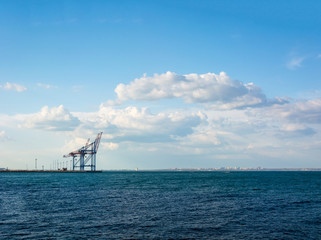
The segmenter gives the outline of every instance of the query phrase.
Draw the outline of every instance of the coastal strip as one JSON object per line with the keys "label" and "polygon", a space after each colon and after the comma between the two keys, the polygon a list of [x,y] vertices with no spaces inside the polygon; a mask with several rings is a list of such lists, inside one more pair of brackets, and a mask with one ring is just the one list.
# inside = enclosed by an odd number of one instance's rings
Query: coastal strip
{"label": "coastal strip", "polygon": [[94,171],[80,171],[74,170],[76,171],[68,170],[14,170],[6,169],[4,170],[0,170],[0,173],[9,173],[7,172],[17,173],[21,172],[26,173],[30,172],[31,173],[99,173],[103,172],[98,170]]}

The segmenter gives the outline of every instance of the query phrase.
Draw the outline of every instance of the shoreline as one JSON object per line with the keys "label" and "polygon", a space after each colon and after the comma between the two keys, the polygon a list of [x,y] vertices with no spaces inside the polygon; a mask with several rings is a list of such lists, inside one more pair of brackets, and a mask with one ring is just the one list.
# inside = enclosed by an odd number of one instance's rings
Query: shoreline
{"label": "shoreline", "polygon": [[126,169],[104,170],[98,170],[94,171],[86,170],[82,171],[78,170],[29,170],[9,169],[2,169],[1,168],[0,173],[6,173],[11,172],[16,173],[20,172],[27,173],[79,173],[91,173],[114,172],[320,172],[321,168],[263,168],[259,169],[149,169],[151,170],[145,169],[138,170],[130,169]]}
{"label": "shoreline", "polygon": [[16,173],[20,172],[40,173],[99,173],[103,172],[101,170],[91,171],[84,171],[74,170],[76,171],[70,170],[13,170],[7,169],[5,170],[0,170],[0,173],[6,173],[11,172]]}

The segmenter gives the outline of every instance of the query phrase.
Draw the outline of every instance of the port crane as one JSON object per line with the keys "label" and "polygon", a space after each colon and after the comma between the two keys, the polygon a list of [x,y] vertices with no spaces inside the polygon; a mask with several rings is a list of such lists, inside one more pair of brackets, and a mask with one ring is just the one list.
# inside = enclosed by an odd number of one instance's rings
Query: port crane
{"label": "port crane", "polygon": [[90,171],[96,171],[96,156],[102,135],[103,132],[99,132],[94,142],[90,143],[90,139],[88,139],[85,146],[81,147],[81,148],[63,156],[64,158],[71,157],[73,158],[73,171],[77,170],[81,171],[85,171],[85,167],[86,168],[90,167]]}

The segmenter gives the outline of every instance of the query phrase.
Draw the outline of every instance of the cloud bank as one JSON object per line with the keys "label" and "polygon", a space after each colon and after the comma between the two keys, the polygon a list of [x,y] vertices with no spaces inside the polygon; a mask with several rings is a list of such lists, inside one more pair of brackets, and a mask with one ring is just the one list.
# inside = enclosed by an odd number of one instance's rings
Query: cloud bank
{"label": "cloud bank", "polygon": [[200,111],[196,112],[188,112],[186,113],[178,111],[174,112],[162,112],[155,114],[151,113],[148,108],[139,108],[132,106],[121,108],[116,108],[102,104],[98,112],[92,113],[73,113],[85,126],[89,126],[92,128],[105,130],[109,134],[109,138],[115,142],[128,141],[151,142],[157,142],[172,141],[175,136],[185,136],[193,131],[193,128],[206,121],[206,115]]}
{"label": "cloud bank", "polygon": [[71,131],[75,129],[81,122],[75,117],[66,109],[65,109],[63,105],[59,105],[61,106],[51,108],[44,106],[38,113],[16,116],[22,123],[19,127],[31,128],[54,131]]}
{"label": "cloud bank", "polygon": [[321,98],[315,98],[317,99],[305,100],[300,100],[285,104],[281,105],[275,105],[265,109],[259,110],[257,111],[263,113],[267,117],[271,117],[284,120],[295,123],[316,124],[321,124]]}
{"label": "cloud bank", "polygon": [[[171,156],[182,156],[186,158],[198,156],[202,159],[218,160],[259,159],[291,159],[306,156],[305,152],[314,152],[311,157],[321,153],[321,98],[306,100],[285,100],[281,98],[268,99],[260,88],[252,83],[245,83],[233,80],[224,73],[191,74],[181,75],[170,72],[162,74],[156,74],[150,77],[146,76],[136,79],[128,84],[120,84],[115,88],[117,105],[112,105],[107,102],[100,105],[96,112],[71,112],[62,105],[52,108],[45,106],[38,112],[30,114],[20,114],[12,116],[2,115],[0,119],[0,126],[4,129],[19,125],[21,129],[34,129],[46,131],[50,134],[55,133],[68,139],[62,148],[64,153],[75,149],[85,144],[87,136],[95,136],[99,131],[104,131],[101,148],[106,151],[112,151],[130,156],[136,154],[143,158],[147,152],[154,154],[167,154]],[[184,107],[164,106],[163,110],[154,112],[150,103],[158,100],[180,98],[186,103]],[[0,141],[4,142],[6,138],[5,131],[0,131]]]}
{"label": "cloud bank", "polygon": [[[224,71],[217,75],[216,73],[197,74],[191,73],[193,74],[180,75],[172,72],[168,72],[163,74],[155,74],[151,77],[145,76],[136,79],[127,85],[123,84],[118,85],[115,90],[118,102],[123,102],[129,100],[136,100],[153,101],[162,99],[181,98],[187,103],[212,104],[214,107],[227,109],[232,108],[252,106],[263,104],[267,104],[268,100],[259,87],[250,82],[246,84],[240,81],[232,80]],[[281,102],[283,101],[274,100],[274,102]]]}

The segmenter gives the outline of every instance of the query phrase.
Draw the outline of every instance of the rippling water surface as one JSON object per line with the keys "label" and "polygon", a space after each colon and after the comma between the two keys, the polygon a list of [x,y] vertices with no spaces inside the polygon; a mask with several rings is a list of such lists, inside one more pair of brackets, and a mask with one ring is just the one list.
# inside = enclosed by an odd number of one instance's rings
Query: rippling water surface
{"label": "rippling water surface", "polygon": [[105,172],[97,173],[0,173],[0,239],[54,239],[58,238],[73,239],[263,239],[321,239],[321,172],[233,172],[229,173],[219,172]]}

